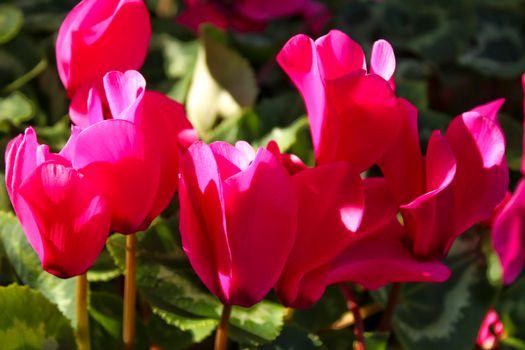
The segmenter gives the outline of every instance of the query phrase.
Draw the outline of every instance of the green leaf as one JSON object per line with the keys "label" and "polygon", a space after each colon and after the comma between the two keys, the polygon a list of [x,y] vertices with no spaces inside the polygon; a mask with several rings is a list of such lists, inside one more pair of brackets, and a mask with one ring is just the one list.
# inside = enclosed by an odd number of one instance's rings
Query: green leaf
{"label": "green leaf", "polygon": [[[222,305],[219,300],[208,292],[194,274],[183,254],[175,235],[177,223],[158,219],[147,232],[137,233],[137,283],[140,293],[151,305],[154,313],[158,315],[169,324],[178,328],[182,331],[190,332],[194,342],[200,342],[211,334],[219,322],[222,310]],[[238,342],[255,345],[271,341],[278,336],[283,323],[284,307],[272,302],[264,301],[251,308],[233,307],[230,323],[230,336]],[[112,235],[108,241],[107,246],[118,267],[123,269],[125,261],[125,237],[120,235]]]}
{"label": "green leaf", "polygon": [[497,312],[504,325],[505,335],[504,343],[506,349],[525,349],[525,329],[522,327],[525,322],[525,301],[524,297],[525,293],[525,277],[520,277],[500,295],[500,297],[495,306]]}
{"label": "green leaf", "polygon": [[7,287],[0,287],[0,309],[3,317],[0,317],[0,338],[2,342],[2,349],[6,350],[29,349],[72,349],[76,348],[75,340],[73,332],[68,320],[62,315],[55,305],[46,300],[39,292],[32,290],[26,286],[11,285]]}
{"label": "green leaf", "polygon": [[188,116],[199,133],[204,134],[213,128],[219,117],[230,118],[240,116],[244,108],[252,106],[258,93],[255,75],[248,61],[227,46],[224,34],[211,26],[203,26],[197,56],[197,60],[191,85],[188,92],[187,103]]}
{"label": "green leaf", "polygon": [[311,350],[318,349],[322,348],[322,343],[319,338],[319,337],[304,330],[298,327],[292,326],[285,326],[283,330],[279,336],[271,343],[259,347],[260,350]]}
{"label": "green leaf", "polygon": [[0,128],[4,128],[6,123],[11,124],[9,125],[19,126],[23,123],[31,119],[34,115],[34,109],[32,101],[28,99],[25,95],[18,91],[15,91],[6,97],[0,98]]}
{"label": "green leaf", "polygon": [[0,7],[0,45],[7,42],[17,35],[23,23],[23,13],[16,7],[12,5],[8,4],[2,4]]}
{"label": "green leaf", "polygon": [[496,290],[492,288],[486,277],[486,265],[483,255],[480,250],[480,235],[467,233],[462,239],[457,241],[446,263],[453,271],[449,280],[443,283],[408,283],[403,285],[400,302],[397,307],[393,322],[393,328],[398,339],[406,350],[424,349],[428,350],[448,348],[458,350],[470,350],[474,347],[479,327],[495,295]]}
{"label": "green leaf", "polygon": [[76,324],[76,286],[75,279],[60,279],[44,271],[41,266],[38,257],[29,244],[16,217],[10,213],[0,212],[0,238],[3,244],[8,258],[20,279],[29,286],[40,291],[47,299],[56,304],[62,313],[74,324]]}

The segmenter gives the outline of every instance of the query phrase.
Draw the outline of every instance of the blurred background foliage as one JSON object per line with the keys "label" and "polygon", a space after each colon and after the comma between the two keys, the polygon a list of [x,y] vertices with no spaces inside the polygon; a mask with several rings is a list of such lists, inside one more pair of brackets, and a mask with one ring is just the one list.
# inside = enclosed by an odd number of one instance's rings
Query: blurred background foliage
{"label": "blurred background foliage", "polygon": [[[518,179],[522,153],[523,94],[519,77],[525,70],[525,0],[326,0],[332,16],[328,27],[342,30],[363,46],[368,54],[375,39],[385,38],[394,46],[397,61],[396,78],[398,95],[408,98],[419,110],[419,125],[423,146],[434,129],[445,129],[452,117],[477,105],[502,97],[506,100],[499,118],[506,134],[512,183]],[[297,154],[307,163],[313,164],[312,148],[302,99],[275,61],[276,53],[290,37],[306,29],[299,17],[272,21],[263,32],[246,34],[220,31],[210,26],[202,27],[199,36],[178,24],[173,19],[185,4],[175,0],[146,0],[151,12],[153,31],[149,55],[142,69],[150,89],[158,90],[185,104],[190,118],[204,141],[244,139],[256,145],[263,145],[275,138],[283,150]],[[481,320],[491,305],[497,309],[505,325],[506,333],[500,344],[501,349],[525,349],[525,276],[509,287],[502,288],[499,264],[490,245],[490,235],[486,228],[476,227],[459,240],[447,262],[455,274],[444,284],[406,284],[402,290],[401,301],[394,319],[394,336],[367,333],[367,349],[473,349]],[[76,0],[4,0],[0,5],[0,146],[2,150],[10,139],[30,125],[36,128],[41,142],[59,150],[69,136],[68,101],[55,67],[54,41],[61,22]],[[206,349],[211,347],[211,337],[220,316],[220,303],[208,293],[192,272],[179,245],[177,207],[175,202],[139,239],[137,276],[139,289],[138,349]],[[75,297],[73,280],[60,280],[42,271],[13,214],[4,187],[0,192],[0,285],[0,302],[0,337],[3,349],[36,348],[72,348],[73,341]],[[311,309],[291,312],[279,305],[273,295],[251,309],[235,308],[232,317],[232,349],[350,349],[353,341],[352,318],[338,289],[332,286],[321,301]],[[90,273],[92,341],[95,349],[120,348],[124,238],[114,234]],[[366,317],[366,330],[375,329],[388,288],[370,293],[354,287]]]}

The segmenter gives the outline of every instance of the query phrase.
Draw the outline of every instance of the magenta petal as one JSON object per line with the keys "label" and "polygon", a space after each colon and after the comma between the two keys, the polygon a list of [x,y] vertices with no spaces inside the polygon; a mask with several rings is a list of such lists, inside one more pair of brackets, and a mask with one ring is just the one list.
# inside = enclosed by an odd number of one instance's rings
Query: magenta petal
{"label": "magenta petal", "polygon": [[509,181],[508,169],[505,157],[505,141],[503,133],[497,122],[473,112],[457,117],[453,120],[448,128],[445,136],[453,151],[457,162],[457,169],[453,184],[455,211],[455,229],[458,234],[462,233],[474,224],[490,217],[492,212],[505,196]]}
{"label": "magenta petal", "polygon": [[114,0],[110,1],[84,0],[77,5],[68,15],[60,27],[56,43],[57,66],[61,80],[68,91],[68,96],[73,97],[75,93],[82,85],[94,82],[101,78],[107,71],[116,70],[139,69],[146,57],[151,30],[148,11],[142,0]]}
{"label": "magenta petal", "polygon": [[35,132],[33,128],[29,127],[25,131],[24,135],[20,135],[10,141],[6,148],[5,162],[6,164],[5,168],[6,186],[8,193],[12,200],[22,182],[37,166],[37,152],[38,144]]}
{"label": "magenta petal", "polygon": [[387,225],[376,231],[358,237],[332,262],[331,271],[327,278],[327,283],[331,284],[346,281],[351,281],[362,285],[368,289],[376,289],[393,282],[444,282],[450,275],[450,270],[443,264],[439,262],[427,262],[416,259],[405,244],[402,226],[394,219]]}
{"label": "magenta petal", "polygon": [[180,233],[184,250],[194,270],[209,290],[225,303],[229,300],[232,276],[231,256],[228,236],[226,232],[226,223],[223,192],[220,176],[215,158],[209,146],[201,142],[195,142],[188,150],[182,159],[180,168],[181,176],[179,187],[180,215]]}
{"label": "magenta petal", "polygon": [[152,205],[158,186],[160,171],[158,155],[145,152],[145,146],[144,136],[133,123],[125,120],[112,119],[103,121],[89,127],[79,134],[73,159],[73,167],[89,177],[107,199],[112,212],[112,230],[126,234],[147,228],[143,224]]}
{"label": "magenta petal", "polygon": [[519,275],[525,262],[525,185],[525,181],[521,179],[513,195],[497,215],[494,220],[492,228],[492,240],[494,248],[501,262],[503,273],[503,282],[508,285],[512,283]]}
{"label": "magenta petal", "polygon": [[271,289],[275,284],[280,275],[293,244],[295,236],[297,211],[297,202],[290,176],[272,153],[264,149],[259,149],[255,158],[248,168],[225,180],[224,185],[224,193],[228,239],[231,253],[232,265],[231,294],[228,302],[235,305],[250,306],[260,301]]}
{"label": "magenta petal", "polygon": [[424,160],[421,153],[417,121],[417,108],[404,99],[400,99],[400,104],[404,107],[406,112],[402,125],[400,134],[392,147],[383,155],[378,164],[397,199],[398,203],[403,204],[409,203],[419,195],[425,192],[425,179]]}
{"label": "magenta petal", "polygon": [[341,162],[320,166],[302,171],[293,176],[293,183],[298,196],[299,207],[297,234],[295,242],[278,284],[277,290],[282,300],[290,302],[296,299],[298,293],[304,293],[299,289],[306,275],[315,269],[330,262],[350,241],[359,227],[364,212],[364,195],[362,181],[359,176],[347,163]]}
{"label": "magenta petal", "polygon": [[448,243],[455,235],[453,223],[454,199],[451,185],[456,172],[456,163],[452,151],[444,138],[439,131],[434,131],[429,141],[426,159],[426,186],[427,192],[420,196],[410,203],[402,206],[401,211],[406,229],[411,239],[415,255],[419,257],[440,259],[444,257],[448,249]]}
{"label": "magenta petal", "polygon": [[339,78],[357,70],[366,70],[366,63],[363,51],[359,44],[354,41],[344,33],[338,30],[331,30],[328,34],[316,40],[315,44],[319,57],[319,69],[324,79],[334,79]]}
{"label": "magenta petal", "polygon": [[381,76],[384,80],[388,81],[391,86],[393,90],[395,90],[394,75],[396,64],[394,52],[392,47],[388,41],[382,39],[375,42],[372,49],[370,66],[370,72],[377,75]]}
{"label": "magenta petal", "polygon": [[60,164],[48,162],[38,167],[24,182],[19,191],[28,205],[28,210],[25,215],[33,215],[38,227],[38,232],[27,232],[27,227],[24,227],[27,237],[39,235],[41,240],[42,250],[36,249],[39,254],[43,267],[47,271],[59,277],[66,278],[84,273],[92,265],[104,246],[109,232],[110,215],[105,202],[90,181],[80,175],[75,171]]}
{"label": "magenta petal", "polygon": [[103,80],[105,93],[110,111],[113,118],[119,119],[123,119],[135,122],[140,109],[142,100],[145,92],[146,82],[142,75],[138,72],[133,70],[129,70],[125,72],[112,71],[105,74]]}
{"label": "magenta petal", "polygon": [[322,139],[318,155],[318,162],[322,164],[340,160],[348,161],[359,171],[364,171],[379,160],[397,139],[405,119],[406,111],[404,107],[385,80],[376,75],[369,75],[365,76],[363,70],[359,73],[354,73],[338,79],[326,81],[327,94],[330,98],[333,109],[323,124]]}
{"label": "magenta petal", "polygon": [[279,53],[277,57],[277,61],[299,90],[304,100],[307,111],[315,154],[317,154],[321,140],[321,133],[326,112],[326,102],[325,89],[318,66],[318,59],[315,45],[312,39],[305,35],[301,34],[295,36],[288,41]]}
{"label": "magenta petal", "polygon": [[476,107],[471,110],[471,112],[476,112],[494,121],[497,121],[497,115],[502,105],[504,104],[505,100],[504,98],[501,98],[490,102]]}

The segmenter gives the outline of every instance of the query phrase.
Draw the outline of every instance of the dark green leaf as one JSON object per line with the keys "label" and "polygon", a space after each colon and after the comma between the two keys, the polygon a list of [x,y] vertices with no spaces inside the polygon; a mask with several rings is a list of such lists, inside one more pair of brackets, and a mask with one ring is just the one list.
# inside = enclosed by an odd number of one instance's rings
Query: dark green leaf
{"label": "dark green leaf", "polygon": [[68,321],[60,312],[55,305],[46,300],[40,293],[25,286],[13,285],[6,287],[0,287],[0,310],[2,310],[2,317],[0,317],[0,338],[2,342],[2,349],[7,350],[30,349],[75,349],[76,347],[73,331]]}

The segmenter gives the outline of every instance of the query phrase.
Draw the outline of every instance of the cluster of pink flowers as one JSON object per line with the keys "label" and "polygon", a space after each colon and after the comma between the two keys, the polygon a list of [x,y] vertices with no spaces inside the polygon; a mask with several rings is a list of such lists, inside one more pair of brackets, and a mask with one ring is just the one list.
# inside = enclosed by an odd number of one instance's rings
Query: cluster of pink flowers
{"label": "cluster of pink flowers", "polygon": [[[257,150],[241,140],[233,146],[224,142],[201,143],[185,116],[183,106],[159,93],[146,90],[146,80],[137,72],[146,56],[150,33],[148,12],[142,0],[83,1],[72,10],[61,27],[56,46],[59,74],[71,100],[70,116],[74,124],[69,141],[57,155],[38,143],[32,128],[9,143],[6,155],[6,179],[9,195],[28,239],[47,271],[64,278],[85,272],[95,260],[111,231],[128,234],[144,229],[165,209],[178,187],[180,204],[180,231],[183,247],[194,269],[208,289],[227,305],[249,306],[259,302],[273,287],[284,306],[307,307],[320,299],[328,285],[349,280],[371,290],[392,282],[419,281],[443,282],[451,273],[443,262],[456,238],[474,225],[490,217],[507,193],[509,178],[505,155],[505,139],[496,117],[503,100],[483,104],[454,118],[445,133],[433,131],[423,157],[417,126],[417,110],[410,102],[396,95],[394,76],[396,64],[392,46],[382,39],[374,44],[368,69],[363,50],[344,33],[334,30],[315,41],[302,34],[290,39],[276,59],[301,92],[307,108],[317,166],[307,168],[296,155],[282,154],[274,141]],[[523,231],[524,186],[522,181],[511,200],[501,205],[493,221],[495,247],[502,260],[507,284],[520,272],[525,255]],[[258,1],[241,1],[234,9],[243,15],[272,16],[257,8]],[[289,13],[305,1],[292,1],[289,9],[260,2],[261,6]],[[364,178],[360,175],[376,165],[384,176]],[[187,1],[196,6],[217,6],[211,2]]]}

